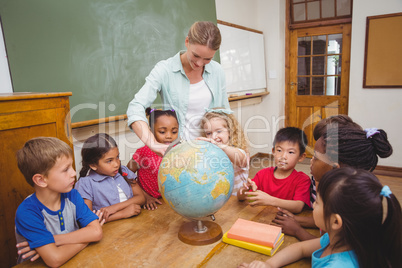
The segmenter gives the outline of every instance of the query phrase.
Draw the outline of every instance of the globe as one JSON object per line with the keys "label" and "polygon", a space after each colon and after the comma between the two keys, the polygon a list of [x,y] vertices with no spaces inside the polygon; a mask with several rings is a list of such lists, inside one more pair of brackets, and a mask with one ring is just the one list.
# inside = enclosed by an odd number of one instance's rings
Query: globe
{"label": "globe", "polygon": [[231,195],[233,188],[233,184],[234,172],[232,163],[224,151],[217,146],[209,142],[199,140],[185,141],[171,149],[164,157],[161,162],[158,175],[158,183],[161,194],[165,202],[175,211],[182,216],[193,219],[198,219],[212,215],[216,212],[227,202]]}

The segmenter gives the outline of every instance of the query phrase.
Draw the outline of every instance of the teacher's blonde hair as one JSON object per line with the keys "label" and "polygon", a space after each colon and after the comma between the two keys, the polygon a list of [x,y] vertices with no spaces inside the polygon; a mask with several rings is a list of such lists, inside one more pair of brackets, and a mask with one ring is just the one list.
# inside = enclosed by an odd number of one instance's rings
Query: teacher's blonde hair
{"label": "teacher's blonde hair", "polygon": [[216,51],[220,48],[221,40],[221,35],[218,27],[213,23],[209,21],[196,21],[191,27],[188,33],[188,35],[189,43],[194,44],[204,45],[211,49]]}

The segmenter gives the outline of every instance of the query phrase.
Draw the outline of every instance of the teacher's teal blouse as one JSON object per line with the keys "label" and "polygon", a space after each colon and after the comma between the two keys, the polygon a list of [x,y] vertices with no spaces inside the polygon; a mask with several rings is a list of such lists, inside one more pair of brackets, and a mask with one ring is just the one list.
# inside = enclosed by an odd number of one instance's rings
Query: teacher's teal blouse
{"label": "teacher's teal blouse", "polygon": [[[188,109],[188,105],[190,82],[185,73],[179,56],[185,51],[181,51],[174,56],[166,60],[163,60],[157,63],[151,72],[146,78],[146,82],[129,104],[127,112],[129,126],[136,121],[143,121],[148,122],[145,115],[145,109],[150,106],[155,100],[158,93],[161,97],[162,101],[162,106],[158,107],[154,105],[153,108],[159,108],[165,110],[173,108],[176,112],[180,128],[180,134],[184,133],[185,115]],[[209,64],[205,65],[204,71],[202,76],[212,95],[212,100],[208,108],[223,107],[230,109],[226,89],[226,84],[224,71],[219,63],[212,60]]]}

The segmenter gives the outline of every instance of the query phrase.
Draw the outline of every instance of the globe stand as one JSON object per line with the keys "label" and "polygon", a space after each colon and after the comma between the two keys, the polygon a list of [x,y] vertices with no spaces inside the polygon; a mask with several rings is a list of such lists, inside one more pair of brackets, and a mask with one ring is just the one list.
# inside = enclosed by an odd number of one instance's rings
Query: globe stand
{"label": "globe stand", "polygon": [[183,224],[180,228],[178,235],[179,239],[183,242],[187,244],[194,245],[206,245],[211,244],[221,239],[223,234],[221,227],[217,223],[209,221],[204,221],[198,220],[196,221],[188,222]]}

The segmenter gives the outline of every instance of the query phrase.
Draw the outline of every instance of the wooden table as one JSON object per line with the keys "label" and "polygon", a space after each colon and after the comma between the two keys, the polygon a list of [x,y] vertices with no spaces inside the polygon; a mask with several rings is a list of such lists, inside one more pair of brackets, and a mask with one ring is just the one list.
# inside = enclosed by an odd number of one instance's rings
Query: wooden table
{"label": "wooden table", "polygon": [[[167,205],[163,204],[154,211],[143,210],[139,216],[131,218],[108,223],[103,226],[103,237],[100,242],[91,244],[66,263],[63,267],[196,267],[235,267],[243,262],[250,262],[254,260],[267,260],[268,256],[227,244],[219,241],[209,245],[194,246],[183,243],[178,238],[178,230],[182,224],[189,221],[175,212]],[[275,216],[277,209],[273,207],[249,207],[246,202],[240,202],[233,195],[229,200],[215,215],[216,221],[221,227],[225,234],[239,217],[245,219],[269,224]],[[43,260],[38,260],[32,263],[27,261],[17,267],[44,267]],[[286,267],[311,267],[311,259],[305,259]],[[284,242],[279,250],[298,241],[295,237],[285,236]],[[315,235],[319,235],[319,230],[308,230]],[[311,211],[304,211],[303,215],[311,214]]]}

